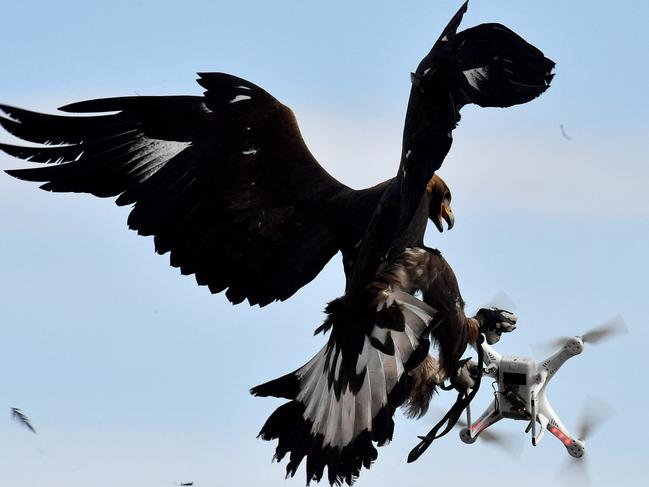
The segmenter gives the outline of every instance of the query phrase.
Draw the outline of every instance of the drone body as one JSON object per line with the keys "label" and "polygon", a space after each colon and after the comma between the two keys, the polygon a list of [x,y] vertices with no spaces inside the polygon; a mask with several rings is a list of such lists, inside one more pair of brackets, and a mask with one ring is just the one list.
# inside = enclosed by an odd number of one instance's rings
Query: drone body
{"label": "drone body", "polygon": [[481,343],[485,363],[484,374],[495,379],[495,399],[476,421],[472,423],[470,408],[467,408],[467,426],[460,431],[460,439],[466,443],[474,443],[482,432],[503,418],[530,422],[525,432],[531,432],[533,446],[538,445],[546,430],[560,440],[572,457],[581,458],[585,452],[585,437],[588,430],[587,426],[582,427],[579,435],[572,434],[561,421],[549,402],[546,392],[550,381],[565,362],[571,358],[582,353],[586,342],[595,343],[613,333],[625,332],[625,328],[622,322],[617,320],[579,336],[562,339],[558,344],[562,345],[560,349],[544,360],[537,363],[532,357],[513,355],[501,355],[486,343]]}

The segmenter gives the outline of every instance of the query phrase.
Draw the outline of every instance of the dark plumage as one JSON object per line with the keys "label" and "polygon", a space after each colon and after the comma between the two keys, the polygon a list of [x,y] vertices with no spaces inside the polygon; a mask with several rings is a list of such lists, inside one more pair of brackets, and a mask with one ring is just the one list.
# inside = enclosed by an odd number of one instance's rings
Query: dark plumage
{"label": "dark plumage", "polygon": [[[423,246],[423,235],[429,217],[441,231],[443,219],[453,226],[449,188],[435,175],[450,148],[460,109],[467,104],[503,107],[528,102],[548,89],[554,64],[538,50],[501,24],[485,24],[456,33],[466,7],[465,3],[414,72],[405,123],[401,159],[396,178],[358,192],[335,180],[318,164],[305,145],[292,112],[265,91],[246,80],[222,73],[200,73],[198,82],[206,90],[203,96],[133,97],[90,100],[62,107],[61,111],[79,114],[111,112],[103,115],[81,116],[48,115],[3,105],[0,123],[9,133],[39,146],[22,147],[2,143],[0,150],[19,158],[42,164],[38,167],[7,171],[16,178],[40,182],[46,191],[83,192],[102,197],[117,197],[117,205],[133,205],[127,224],[141,235],[153,235],[157,253],[170,253],[170,263],[216,293],[223,291],[233,303],[265,304],[286,299],[315,277],[334,254],[342,251],[346,277],[345,294],[327,305],[327,319],[317,331],[329,334],[325,346],[309,363],[290,374],[252,389],[254,395],[283,397],[290,400],[271,415],[259,434],[265,440],[278,439],[276,458],[289,457],[287,473],[293,475],[305,457],[307,481],[321,479],[326,471],[329,483],[351,482],[378,457],[376,448],[392,439],[394,410],[407,400],[413,416],[426,410],[434,384],[457,370],[459,358],[478,332],[476,321],[465,316],[455,275],[439,253]],[[441,353],[435,371],[426,360],[433,339]],[[420,290],[423,301],[413,296]]]}

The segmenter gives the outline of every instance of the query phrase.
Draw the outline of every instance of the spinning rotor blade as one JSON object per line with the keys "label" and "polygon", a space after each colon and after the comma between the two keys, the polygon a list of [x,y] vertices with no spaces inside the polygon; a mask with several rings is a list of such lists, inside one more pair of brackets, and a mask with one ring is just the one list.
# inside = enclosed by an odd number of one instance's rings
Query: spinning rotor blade
{"label": "spinning rotor blade", "polygon": [[[480,433],[479,437],[482,441],[500,449],[514,458],[519,459],[521,456],[524,445],[523,442],[524,440],[522,436],[516,436],[508,434],[498,433],[489,430],[485,430]],[[462,428],[468,427],[464,419],[460,418],[455,426]]]}
{"label": "spinning rotor blade", "polygon": [[[586,343],[596,344],[618,335],[622,335],[628,333],[628,329],[622,317],[618,315],[581,335],[581,339]],[[532,346],[535,355],[541,355],[552,352],[564,346],[566,342],[570,337],[564,336],[550,340],[538,343]]]}
{"label": "spinning rotor blade", "polygon": [[515,311],[517,307],[515,303],[508,294],[501,290],[497,293],[481,307],[487,308],[491,308],[493,307],[507,311]]}
{"label": "spinning rotor blade", "polygon": [[493,295],[490,299],[487,300],[480,305],[472,309],[472,315],[475,315],[480,309],[485,308],[495,308],[507,311],[514,312],[517,307],[515,303],[508,294],[501,290]]}
{"label": "spinning rotor blade", "polygon": [[557,472],[555,479],[561,484],[575,486],[588,486],[592,485],[589,473],[588,461],[584,457],[578,458],[569,457],[562,465]]}
{"label": "spinning rotor blade", "polygon": [[[593,397],[588,397],[585,404],[582,408],[581,419],[578,430],[578,438],[582,441],[586,442],[589,436],[600,426],[613,415],[613,410],[608,404],[601,400]],[[583,458],[575,458],[571,457],[562,465],[556,477],[563,482],[572,485],[591,485],[587,457],[587,452]]]}
{"label": "spinning rotor blade", "polygon": [[578,431],[578,438],[583,441],[586,441],[591,434],[595,430],[609,419],[614,414],[613,410],[608,404],[601,400],[593,397],[588,397],[587,401],[582,409],[581,418]]}
{"label": "spinning rotor blade", "polygon": [[[521,456],[524,446],[524,438],[517,435],[516,436],[509,434],[497,433],[491,430],[483,430],[479,436],[479,441],[482,441],[501,450],[514,458],[519,459]],[[461,416],[455,426],[456,427],[461,429],[467,427],[466,420]],[[435,410],[436,413],[443,414],[437,407],[431,407],[431,410]]]}
{"label": "spinning rotor blade", "polygon": [[599,326],[590,330],[581,336],[582,340],[586,343],[591,343],[595,344],[618,335],[620,335],[628,333],[628,329],[623,319],[619,314]]}
{"label": "spinning rotor blade", "polygon": [[554,352],[562,347],[567,341],[570,337],[566,336],[562,336],[554,339],[538,342],[530,346],[535,356],[542,356]]}

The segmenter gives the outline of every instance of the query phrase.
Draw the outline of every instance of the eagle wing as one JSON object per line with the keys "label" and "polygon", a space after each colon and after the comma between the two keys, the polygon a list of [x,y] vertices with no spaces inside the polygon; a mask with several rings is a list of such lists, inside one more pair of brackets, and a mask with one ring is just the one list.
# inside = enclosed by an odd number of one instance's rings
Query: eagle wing
{"label": "eagle wing", "polygon": [[292,111],[256,85],[242,79],[222,73],[199,74],[199,84],[206,89],[204,96],[127,97],[91,100],[64,106],[60,110],[84,115],[67,116],[43,114],[2,105],[7,117],[0,116],[0,125],[18,138],[39,144],[36,148],[1,144],[0,149],[14,157],[46,165],[42,167],[6,171],[17,178],[45,183],[40,187],[48,191],[89,193],[101,197],[117,197],[117,205],[134,205],[128,219],[129,227],[142,235],[153,235],[157,253],[170,253],[170,263],[185,275],[194,274],[198,283],[217,293],[227,289],[227,298],[235,304],[247,299],[252,304],[264,305],[276,300],[285,300],[313,279],[341,246],[346,230],[342,220],[352,215],[343,209],[362,200],[376,200],[376,191],[353,191],[328,174],[317,162],[304,143]]}
{"label": "eagle wing", "polygon": [[[459,120],[459,109],[466,104],[504,107],[527,102],[540,95],[548,88],[554,63],[516,34],[500,24],[485,24],[456,33],[466,7],[465,3],[414,72],[404,131],[401,166],[398,174],[384,191],[362,241],[349,277],[345,295],[327,306],[328,317],[320,330],[330,332],[327,344],[309,363],[290,374],[254,388],[251,393],[260,396],[275,396],[290,400],[271,415],[259,434],[263,440],[277,440],[276,459],[288,457],[287,474],[293,476],[306,458],[306,481],[320,480],[326,471],[330,485],[352,484],[363,468],[369,468],[378,455],[376,447],[386,444],[393,436],[395,410],[403,404],[411,392],[413,372],[427,356],[431,336],[439,348],[444,368],[452,372],[467,344],[472,326],[465,317],[456,280],[450,267],[436,253],[415,247],[424,233],[419,221],[421,208],[426,208],[425,188],[451,148],[452,132]],[[422,291],[423,302],[411,295],[418,290]]]}

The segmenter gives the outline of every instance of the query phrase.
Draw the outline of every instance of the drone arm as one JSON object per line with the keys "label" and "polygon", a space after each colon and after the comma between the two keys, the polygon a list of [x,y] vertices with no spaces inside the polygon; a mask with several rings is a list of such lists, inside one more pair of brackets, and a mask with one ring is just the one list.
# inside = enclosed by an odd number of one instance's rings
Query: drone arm
{"label": "drone arm", "polygon": [[578,439],[568,431],[548,402],[546,398],[542,398],[545,399],[540,403],[540,407],[543,413],[543,417],[546,418],[545,428],[562,442],[568,451],[570,455],[577,458],[583,456],[585,450],[585,446],[584,442]]}
{"label": "drone arm", "polygon": [[567,360],[579,354],[583,351],[583,341],[578,337],[572,337],[567,340],[562,349],[539,364],[539,371],[543,376],[543,390],[550,380]]}
{"label": "drone arm", "polygon": [[[484,354],[484,364],[487,366],[493,365],[497,367],[501,360],[502,356],[497,352],[489,345],[484,340],[479,346],[481,346],[483,350]],[[476,344],[472,344],[473,347],[476,348]]]}

